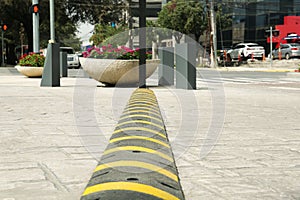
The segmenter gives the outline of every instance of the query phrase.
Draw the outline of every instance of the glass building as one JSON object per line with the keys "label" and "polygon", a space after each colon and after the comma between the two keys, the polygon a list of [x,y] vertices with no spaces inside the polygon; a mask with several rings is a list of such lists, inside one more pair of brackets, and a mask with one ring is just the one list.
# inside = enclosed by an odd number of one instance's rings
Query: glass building
{"label": "glass building", "polygon": [[243,0],[230,0],[226,1],[219,1],[222,5],[223,11],[231,16],[232,20],[232,27],[229,27],[223,30],[218,30],[218,48],[226,47],[230,46],[236,43],[243,42],[255,42],[260,44],[264,46],[268,53],[269,50],[269,46],[267,42],[265,31],[269,29],[271,25],[274,29],[274,27],[283,23],[284,16],[300,16],[300,0]]}

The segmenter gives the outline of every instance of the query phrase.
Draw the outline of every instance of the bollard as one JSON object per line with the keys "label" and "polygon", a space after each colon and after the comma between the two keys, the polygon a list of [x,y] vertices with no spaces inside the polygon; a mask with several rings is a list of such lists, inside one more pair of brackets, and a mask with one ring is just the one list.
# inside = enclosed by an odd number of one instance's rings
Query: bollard
{"label": "bollard", "polygon": [[185,199],[181,186],[171,147],[169,143],[165,127],[155,95],[150,89],[137,89],[132,95],[110,139],[109,144],[104,152],[102,157],[81,197],[81,200],[116,200],[120,199],[141,200],[155,200],[159,199],[172,200],[181,200]]}
{"label": "bollard", "polygon": [[60,57],[59,50],[59,44],[57,43],[49,43],[47,49],[47,53],[45,62],[44,67],[41,83],[40,87],[59,87],[60,85],[60,62],[59,55]]}
{"label": "bollard", "polygon": [[67,56],[67,52],[60,52],[60,73],[61,77],[68,77],[68,71]]}
{"label": "bollard", "polygon": [[167,86],[174,85],[174,48],[172,47],[162,47],[164,48],[159,48],[158,51],[159,58],[161,62],[158,73],[159,81],[159,85],[163,86]]}
{"label": "bollard", "polygon": [[185,43],[183,44],[177,44],[175,45],[176,57],[176,88],[187,89],[196,89],[196,53],[197,55],[196,45],[192,43]]}
{"label": "bollard", "polygon": [[282,53],[279,47],[278,55],[278,59],[281,60],[282,58]]}

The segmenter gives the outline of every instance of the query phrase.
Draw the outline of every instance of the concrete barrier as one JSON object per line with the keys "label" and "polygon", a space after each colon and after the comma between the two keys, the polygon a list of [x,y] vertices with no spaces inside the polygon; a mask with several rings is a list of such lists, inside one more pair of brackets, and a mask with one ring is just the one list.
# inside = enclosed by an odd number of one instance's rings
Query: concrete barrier
{"label": "concrete barrier", "polygon": [[165,127],[156,98],[152,90],[146,89],[137,89],[132,95],[110,139],[109,144],[103,154],[89,182],[82,195],[81,200],[96,200],[100,199],[109,200],[115,200],[119,199],[126,200],[156,200],[160,199],[171,200],[180,200],[184,199],[184,195],[180,183],[171,147],[169,143]]}

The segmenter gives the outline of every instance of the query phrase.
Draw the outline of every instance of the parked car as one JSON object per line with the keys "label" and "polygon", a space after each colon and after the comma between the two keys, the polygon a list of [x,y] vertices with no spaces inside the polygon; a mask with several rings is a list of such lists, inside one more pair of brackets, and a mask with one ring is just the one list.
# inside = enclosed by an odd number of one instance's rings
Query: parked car
{"label": "parked car", "polygon": [[265,51],[264,47],[259,45],[256,43],[240,43],[236,45],[231,49],[227,51],[227,59],[231,61],[233,61],[246,60],[251,58],[260,59],[262,60],[265,53]]}
{"label": "parked car", "polygon": [[62,52],[66,52],[67,54],[67,58],[68,68],[79,68],[80,66],[80,64],[78,56],[75,52],[75,50],[71,47],[60,47],[60,51]]}
{"label": "parked car", "polygon": [[272,53],[272,58],[274,59],[279,58],[279,52],[281,52],[281,54],[282,58],[289,59],[293,57],[300,57],[300,44],[298,43],[289,43],[287,44],[280,44],[280,47],[273,50]]}

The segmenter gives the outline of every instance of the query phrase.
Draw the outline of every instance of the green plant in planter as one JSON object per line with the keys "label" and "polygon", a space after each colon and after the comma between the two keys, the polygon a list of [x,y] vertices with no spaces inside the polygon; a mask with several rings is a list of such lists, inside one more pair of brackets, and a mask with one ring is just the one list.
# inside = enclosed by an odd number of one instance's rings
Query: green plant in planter
{"label": "green plant in planter", "polygon": [[28,53],[30,54],[25,54],[21,57],[20,57],[19,61],[19,65],[22,66],[40,67],[43,67],[45,62],[45,57],[42,55],[34,53]]}

